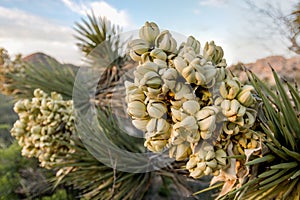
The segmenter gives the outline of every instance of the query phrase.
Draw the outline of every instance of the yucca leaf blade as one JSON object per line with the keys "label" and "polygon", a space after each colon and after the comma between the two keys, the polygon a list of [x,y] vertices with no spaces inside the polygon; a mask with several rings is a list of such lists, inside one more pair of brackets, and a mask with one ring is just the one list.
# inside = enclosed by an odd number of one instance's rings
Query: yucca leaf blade
{"label": "yucca leaf blade", "polygon": [[297,116],[295,112],[291,103],[291,101],[286,92],[277,74],[273,68],[272,71],[276,83],[276,87],[278,90],[280,94],[282,100],[284,104],[286,109],[283,109],[282,111],[285,117],[285,120],[288,125],[288,128],[290,128],[292,132],[293,133],[298,135],[299,138],[300,136],[300,123],[297,118]]}

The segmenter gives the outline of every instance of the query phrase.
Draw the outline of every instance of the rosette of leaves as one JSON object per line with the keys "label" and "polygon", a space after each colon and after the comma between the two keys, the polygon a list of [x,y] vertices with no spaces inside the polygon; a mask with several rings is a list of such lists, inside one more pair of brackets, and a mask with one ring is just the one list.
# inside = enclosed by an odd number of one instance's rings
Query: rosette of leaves
{"label": "rosette of leaves", "polygon": [[125,73],[133,67],[133,64],[128,55],[121,53],[121,49],[125,46],[125,41],[122,42],[120,36],[122,29],[113,23],[105,17],[101,17],[95,16],[93,12],[87,15],[87,19],[82,19],[81,22],[76,22],[74,28],[76,32],[75,37],[77,40],[77,45],[81,50],[84,55],[83,61],[86,66],[94,68],[95,72],[99,75],[99,79],[95,93],[96,99],[96,103],[102,107],[108,108],[111,104],[116,109],[122,108],[123,104],[121,100],[125,96],[120,92],[116,92],[115,90],[121,91],[124,90],[124,86],[120,84],[121,78]]}

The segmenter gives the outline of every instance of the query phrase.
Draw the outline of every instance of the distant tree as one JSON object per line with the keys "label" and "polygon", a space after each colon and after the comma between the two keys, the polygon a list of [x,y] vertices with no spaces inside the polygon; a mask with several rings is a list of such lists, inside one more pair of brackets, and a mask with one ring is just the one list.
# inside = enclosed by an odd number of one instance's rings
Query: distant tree
{"label": "distant tree", "polygon": [[285,13],[282,9],[281,4],[277,3],[277,4],[272,1],[268,1],[262,6],[258,4],[258,1],[246,0],[246,4],[248,5],[252,12],[254,12],[261,16],[266,18],[272,21],[272,24],[267,26],[263,26],[264,30],[261,31],[266,32],[268,38],[269,37],[278,33],[282,36],[284,40],[288,41],[291,44],[287,44],[288,49],[296,53],[296,54],[300,54],[300,3],[295,4],[293,10],[289,13]]}
{"label": "distant tree", "polygon": [[297,5],[294,12],[292,12],[292,14],[294,18],[292,25],[293,36],[290,39],[292,46],[289,48],[293,51],[298,54],[300,54],[300,43],[299,39],[300,33],[300,3]]}

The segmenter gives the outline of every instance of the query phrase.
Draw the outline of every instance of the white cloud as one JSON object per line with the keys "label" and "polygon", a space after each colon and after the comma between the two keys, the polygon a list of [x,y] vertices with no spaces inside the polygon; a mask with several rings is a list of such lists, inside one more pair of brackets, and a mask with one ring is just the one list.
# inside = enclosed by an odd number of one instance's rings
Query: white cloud
{"label": "white cloud", "polygon": [[62,62],[80,63],[80,54],[75,45],[75,40],[72,34],[74,33],[71,28],[55,24],[55,23],[48,20],[25,12],[17,9],[11,9],[0,6],[0,45],[8,50],[10,54],[14,54],[21,53],[25,55],[39,51],[42,51],[56,58]]}
{"label": "white cloud", "polygon": [[226,2],[227,4],[229,0],[200,0],[199,4],[203,6],[214,6],[216,7],[226,5]]}
{"label": "white cloud", "polygon": [[199,9],[194,9],[193,12],[195,15],[199,15],[201,13]]}
{"label": "white cloud", "polygon": [[127,30],[134,27],[129,15],[128,14],[125,10],[118,10],[109,4],[104,1],[85,2],[85,4],[81,3],[77,3],[71,0],[62,0],[62,2],[74,12],[75,12],[81,15],[86,15],[86,13],[90,13],[92,9],[94,13],[97,16],[105,16],[113,23],[119,25]]}

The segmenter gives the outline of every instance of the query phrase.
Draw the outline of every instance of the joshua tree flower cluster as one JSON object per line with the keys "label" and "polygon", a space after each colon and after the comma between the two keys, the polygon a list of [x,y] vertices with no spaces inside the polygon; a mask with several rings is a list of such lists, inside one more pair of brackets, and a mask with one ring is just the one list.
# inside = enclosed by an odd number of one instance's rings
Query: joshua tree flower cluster
{"label": "joshua tree flower cluster", "polygon": [[16,121],[10,133],[17,139],[19,144],[22,148],[22,155],[29,157],[37,157],[43,167],[50,168],[55,163],[59,163],[60,157],[65,156],[71,153],[74,153],[74,149],[71,149],[67,144],[72,143],[71,137],[74,135],[74,126],[73,103],[71,100],[67,101],[63,100],[62,96],[56,92],[52,92],[50,96],[41,90],[37,88],[34,92],[34,97],[30,100],[28,99],[20,100],[14,105],[14,110],[19,116],[19,120]]}
{"label": "joshua tree flower cluster", "polygon": [[13,81],[10,75],[24,77],[24,73],[25,67],[24,63],[20,54],[16,55],[15,59],[11,60],[10,56],[9,56],[7,51],[3,48],[0,48],[0,89],[3,94],[9,95],[19,92],[10,87],[13,85]]}
{"label": "joshua tree flower cluster", "polygon": [[253,87],[249,85],[243,85],[238,78],[233,76],[227,68],[226,61],[223,57],[223,50],[213,42],[206,43],[202,52],[200,48],[200,42],[191,36],[179,46],[168,30],[161,31],[155,23],[146,22],[144,26],[139,30],[139,38],[128,42],[129,56],[139,64],[134,71],[134,82],[125,81],[127,110],[132,119],[132,123],[136,128],[145,132],[145,145],[150,151],[158,153],[167,150],[170,156],[178,161],[187,160],[186,167],[190,172],[190,176],[198,178],[204,175],[219,174],[219,170],[228,167],[229,162],[226,158],[232,150],[236,154],[241,154],[246,149],[253,149],[257,147],[259,142],[259,137],[252,133],[251,129],[255,123],[257,102],[253,93]]}

